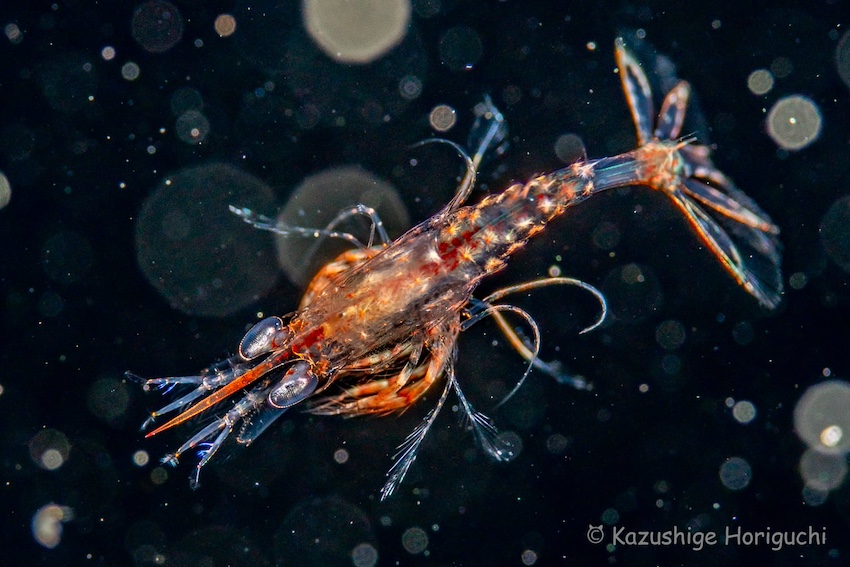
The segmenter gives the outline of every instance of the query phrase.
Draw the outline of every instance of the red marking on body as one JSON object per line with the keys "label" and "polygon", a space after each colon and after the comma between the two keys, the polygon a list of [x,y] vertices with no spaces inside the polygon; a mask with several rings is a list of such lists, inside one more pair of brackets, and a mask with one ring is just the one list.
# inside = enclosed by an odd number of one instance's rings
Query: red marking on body
{"label": "red marking on body", "polygon": [[445,250],[440,251],[440,258],[444,260],[448,260],[452,259],[456,256],[457,252],[457,248],[454,246],[450,247],[447,245]]}
{"label": "red marking on body", "polygon": [[422,265],[420,269],[421,272],[426,275],[438,275],[441,265],[439,262],[429,262]]}
{"label": "red marking on body", "polygon": [[324,327],[322,326],[317,327],[317,328],[293,343],[290,348],[293,354],[299,355],[320,341],[324,340],[325,336]]}

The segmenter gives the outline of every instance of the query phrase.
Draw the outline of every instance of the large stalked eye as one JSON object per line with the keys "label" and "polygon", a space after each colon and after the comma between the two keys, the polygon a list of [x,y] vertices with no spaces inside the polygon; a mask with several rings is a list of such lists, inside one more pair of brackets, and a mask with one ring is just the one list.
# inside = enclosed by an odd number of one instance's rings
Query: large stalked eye
{"label": "large stalked eye", "polygon": [[278,384],[268,393],[268,401],[270,405],[281,409],[290,407],[302,401],[311,395],[316,389],[318,382],[316,375],[311,371],[309,363],[301,361],[294,364],[287,372]]}
{"label": "large stalked eye", "polygon": [[245,335],[240,343],[239,350],[240,356],[246,360],[250,360],[271,350],[273,339],[277,332],[283,329],[284,325],[283,321],[278,317],[268,317],[255,324]]}

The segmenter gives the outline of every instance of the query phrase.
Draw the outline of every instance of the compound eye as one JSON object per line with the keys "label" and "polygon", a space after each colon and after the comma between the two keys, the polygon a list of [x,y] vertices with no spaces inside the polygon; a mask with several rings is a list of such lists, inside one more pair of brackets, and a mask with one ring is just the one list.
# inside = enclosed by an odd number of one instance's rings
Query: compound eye
{"label": "compound eye", "polygon": [[271,351],[275,335],[284,328],[284,322],[278,317],[268,317],[255,324],[246,334],[240,343],[238,354],[245,360],[250,360]]}
{"label": "compound eye", "polygon": [[268,401],[271,406],[280,409],[288,408],[302,401],[311,395],[315,391],[318,384],[318,379],[311,369],[309,363],[301,361],[291,367],[286,373],[279,383],[268,394]]}

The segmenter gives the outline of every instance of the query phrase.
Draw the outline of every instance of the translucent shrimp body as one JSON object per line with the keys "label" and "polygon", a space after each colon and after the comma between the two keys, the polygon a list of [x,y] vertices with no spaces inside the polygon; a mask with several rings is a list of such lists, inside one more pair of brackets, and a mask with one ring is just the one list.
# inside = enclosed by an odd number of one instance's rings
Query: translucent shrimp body
{"label": "translucent shrimp body", "polygon": [[[620,76],[638,132],[639,149],[616,156],[577,163],[491,195],[474,205],[463,206],[474,184],[476,169],[486,151],[502,144],[507,128],[500,113],[487,98],[474,133],[475,155],[466,158],[469,171],[447,207],[390,243],[375,212],[361,205],[343,212],[324,230],[283,226],[243,208],[232,210],[253,226],[288,236],[314,234],[342,238],[357,246],[324,267],[311,282],[297,311],[286,319],[271,317],[257,323],[240,344],[238,355],[195,376],[143,380],[145,387],[195,386],[192,390],[152,414],[146,426],[161,415],[180,410],[175,417],[148,433],[148,437],[192,419],[240,393],[242,397],[165,459],[173,464],[186,450],[201,449],[192,482],[238,424],[237,442],[249,444],[289,408],[303,403],[311,413],[352,415],[393,413],[406,409],[439,381],[444,381],[442,394],[418,428],[402,444],[380,495],[387,498],[404,478],[450,390],[454,391],[471,429],[486,452],[499,461],[509,459],[512,449],[501,440],[492,422],[469,404],[456,379],[453,366],[458,334],[485,316],[494,316],[508,340],[530,364],[527,371],[535,367],[582,388],[582,380],[559,375],[556,368],[537,359],[541,336],[532,316],[517,307],[498,302],[507,295],[550,285],[577,285],[594,293],[604,307],[604,297],[590,285],[568,278],[546,278],[500,290],[479,301],[472,296],[481,279],[506,267],[509,259],[552,220],[594,194],[616,187],[642,185],[667,194],[728,273],[766,308],[776,307],[782,293],[778,229],[767,216],[710,163],[708,148],[690,139],[679,140],[690,89],[683,81],[666,95],[654,128],[651,91],[640,65],[620,42],[615,46]],[[367,215],[382,243],[362,245],[354,236],[334,230],[341,220],[353,215]],[[521,341],[502,318],[507,311],[523,318],[533,331],[534,341]],[[728,232],[705,211],[713,211]]]}

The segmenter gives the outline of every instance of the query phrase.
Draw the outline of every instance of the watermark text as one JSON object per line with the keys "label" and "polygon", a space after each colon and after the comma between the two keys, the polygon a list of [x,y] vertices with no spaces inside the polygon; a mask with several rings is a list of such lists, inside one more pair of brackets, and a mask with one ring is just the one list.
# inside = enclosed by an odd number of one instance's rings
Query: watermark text
{"label": "watermark text", "polygon": [[826,544],[827,535],[825,527],[817,528],[810,526],[800,530],[779,530],[768,527],[756,530],[745,529],[741,526],[727,526],[721,531],[703,531],[684,529],[675,526],[670,529],[661,531],[645,530],[631,530],[623,526],[609,526],[601,525],[595,526],[590,524],[586,536],[589,542],[593,544],[603,543],[620,547],[634,547],[647,546],[658,547],[673,546],[688,547],[695,551],[701,551],[707,547],[720,546],[762,546],[777,552],[788,547],[821,546]]}

